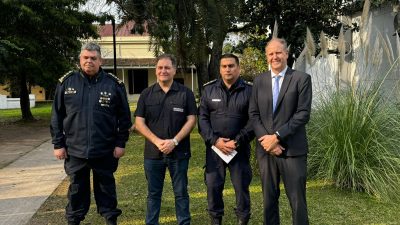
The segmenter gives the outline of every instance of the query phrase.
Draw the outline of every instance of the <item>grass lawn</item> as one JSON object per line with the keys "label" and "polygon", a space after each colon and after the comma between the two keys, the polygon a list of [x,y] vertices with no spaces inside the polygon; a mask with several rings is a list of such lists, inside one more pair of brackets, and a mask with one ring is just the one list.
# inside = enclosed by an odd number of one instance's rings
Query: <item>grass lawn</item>
{"label": "grass lawn", "polygon": [[[31,108],[31,111],[35,119],[41,120],[45,120],[49,121],[50,120],[51,108],[51,103],[36,103],[35,107]],[[13,122],[17,121],[21,119],[21,111],[18,107],[18,109],[0,109],[0,123],[9,122]]]}
{"label": "grass lawn", "polygon": [[[310,219],[311,224],[399,224],[400,218],[400,207],[398,203],[388,203],[378,201],[363,194],[336,190],[330,185],[315,181],[309,181],[307,191]],[[124,212],[119,219],[120,224],[144,224],[146,204],[146,182],[143,171],[143,150],[144,140],[141,136],[134,134],[130,139],[126,156],[121,159],[119,168],[116,174],[119,206]],[[197,225],[208,224],[209,219],[206,210],[206,189],[203,180],[204,149],[202,139],[195,131],[192,135],[192,148],[193,156],[190,163],[189,178],[189,187],[191,203],[192,224]],[[66,194],[68,182],[66,181],[53,193],[32,219],[30,224],[60,224],[60,221],[64,221],[64,209],[66,202]],[[162,224],[176,224],[174,206],[174,199],[169,177],[167,177],[164,190],[160,219]],[[262,224],[262,206],[261,187],[259,178],[255,177],[251,185],[252,209],[252,215],[251,224]],[[235,224],[234,206],[235,200],[232,185],[228,181],[224,192],[225,210],[224,224]],[[282,224],[291,224],[289,205],[283,190],[281,198],[281,208]],[[94,200],[84,224],[103,224],[103,220],[97,215]]]}
{"label": "grass lawn", "polygon": [[[330,185],[314,180],[310,180],[307,184],[307,194],[309,209],[310,223],[319,225],[328,224],[400,224],[400,202],[382,202],[366,195],[367,194],[337,190]],[[120,161],[120,165],[116,175],[119,206],[124,212],[119,218],[120,225],[135,225],[144,224],[146,204],[147,187],[143,167],[143,153],[144,139],[136,134],[132,134],[127,145],[127,153]],[[192,224],[197,225],[210,224],[207,212],[206,187],[203,180],[204,150],[204,144],[196,129],[191,135],[192,147],[192,156],[189,167],[189,178],[190,204],[192,216]],[[64,210],[66,203],[66,194],[69,180],[65,180],[54,192],[41,207],[28,224],[35,225],[51,224],[55,225],[66,224],[64,217]],[[170,225],[176,224],[174,205],[174,199],[169,176],[167,175],[164,191],[160,219],[161,224]],[[262,199],[260,179],[254,176],[251,186],[252,216],[250,223],[257,225],[262,224]],[[236,218],[233,210],[235,201],[233,188],[228,177],[224,193],[225,207],[224,225],[235,224]],[[282,224],[291,224],[291,217],[290,210],[283,188],[282,191],[280,212]],[[96,207],[92,197],[92,204],[86,219],[82,224],[90,224],[95,225],[104,224],[103,220],[96,212]],[[35,117],[49,118],[50,106],[46,105],[31,109]],[[18,110],[13,113],[9,110],[0,110],[1,119],[5,115],[9,118],[18,118]]]}

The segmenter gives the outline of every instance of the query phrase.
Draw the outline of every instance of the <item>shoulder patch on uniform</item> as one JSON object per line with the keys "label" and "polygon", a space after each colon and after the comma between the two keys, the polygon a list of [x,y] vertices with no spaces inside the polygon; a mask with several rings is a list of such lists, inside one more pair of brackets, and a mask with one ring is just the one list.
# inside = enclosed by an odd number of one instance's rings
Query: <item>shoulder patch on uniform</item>
{"label": "shoulder patch on uniform", "polygon": [[244,83],[248,85],[253,86],[253,83],[245,80]]}
{"label": "shoulder patch on uniform", "polygon": [[73,73],[72,69],[71,71],[69,71],[66,73],[60,78],[57,80],[61,83],[63,83],[65,80],[67,78],[73,74]]}
{"label": "shoulder patch on uniform", "polygon": [[123,82],[123,81],[113,74],[111,73],[105,73],[114,79],[118,84],[122,84]]}
{"label": "shoulder patch on uniform", "polygon": [[204,84],[203,87],[216,82],[217,80],[218,79],[213,79],[215,80],[212,80]]}

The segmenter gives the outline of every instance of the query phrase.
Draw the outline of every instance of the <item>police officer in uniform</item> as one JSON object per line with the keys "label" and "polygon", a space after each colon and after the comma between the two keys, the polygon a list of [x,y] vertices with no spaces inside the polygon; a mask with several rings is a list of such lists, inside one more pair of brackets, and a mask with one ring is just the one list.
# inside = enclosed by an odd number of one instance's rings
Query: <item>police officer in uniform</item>
{"label": "police officer in uniform", "polygon": [[[236,197],[236,206],[235,210],[238,220],[238,224],[248,224],[250,216],[250,202],[249,187],[252,177],[251,167],[249,162],[250,152],[250,142],[254,136],[249,120],[248,113],[249,100],[251,95],[252,85],[240,78],[240,69],[238,57],[232,54],[224,54],[220,59],[220,72],[221,78],[210,82],[204,85],[204,90],[199,109],[199,130],[201,135],[205,141],[206,152],[205,180],[207,187],[208,211],[211,218],[211,225],[221,224],[222,218],[224,214],[224,205],[222,193],[224,186],[227,167],[229,170]],[[228,156],[233,150],[238,152],[228,164],[222,160],[212,148],[214,146]]]}
{"label": "police officer in uniform", "polygon": [[116,170],[118,165],[118,159],[124,155],[126,143],[128,139],[131,125],[130,111],[124,85],[116,76],[107,73],[101,69],[101,53],[99,45],[89,42],[82,47],[80,55],[80,70],[75,72],[69,72],[59,80],[57,87],[52,109],[51,125],[50,129],[54,146],[54,154],[57,159],[64,160],[65,170],[70,179],[68,194],[68,203],[66,207],[66,218],[69,224],[79,224],[85,218],[90,206],[90,171],[93,171],[93,187],[98,213],[105,218],[106,224],[111,225],[117,224],[117,217],[121,214],[121,210],[117,208],[117,201],[115,180],[113,174]]}

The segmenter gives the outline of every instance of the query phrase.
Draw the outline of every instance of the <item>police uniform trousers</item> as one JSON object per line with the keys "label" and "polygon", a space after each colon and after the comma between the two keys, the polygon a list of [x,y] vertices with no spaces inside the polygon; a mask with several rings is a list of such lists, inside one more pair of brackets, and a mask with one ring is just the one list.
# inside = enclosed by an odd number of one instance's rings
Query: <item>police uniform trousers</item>
{"label": "police uniform trousers", "polygon": [[211,148],[207,148],[205,172],[205,183],[207,187],[208,213],[212,218],[221,218],[224,214],[224,209],[223,192],[226,174],[226,168],[228,168],[233,186],[235,191],[236,203],[235,213],[240,220],[247,221],[250,217],[250,201],[249,186],[252,179],[252,172],[248,156],[243,152],[239,152],[228,164],[223,161]]}
{"label": "police uniform trousers", "polygon": [[66,172],[70,179],[70,183],[68,191],[68,203],[66,207],[66,219],[70,222],[78,222],[83,220],[89,209],[91,196],[90,175],[90,171],[93,170],[93,186],[95,199],[97,207],[97,212],[107,220],[114,220],[123,212],[117,208],[117,200],[115,179],[113,174],[116,170],[118,166],[118,159],[114,158],[112,153],[104,157],[89,159],[84,159],[70,156],[65,160],[64,167]]}

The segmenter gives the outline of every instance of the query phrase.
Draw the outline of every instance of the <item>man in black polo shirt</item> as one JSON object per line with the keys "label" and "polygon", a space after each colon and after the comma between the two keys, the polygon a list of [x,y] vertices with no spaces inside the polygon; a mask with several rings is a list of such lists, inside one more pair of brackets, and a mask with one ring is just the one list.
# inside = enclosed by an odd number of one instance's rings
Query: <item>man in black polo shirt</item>
{"label": "man in black polo shirt", "polygon": [[191,155],[190,150],[190,146],[189,135],[195,125],[197,110],[194,96],[191,90],[173,80],[176,72],[176,60],[174,56],[169,54],[163,54],[158,57],[156,68],[157,83],[145,89],[140,96],[135,114],[135,129],[145,137],[144,164],[145,173],[148,184],[148,189],[146,219],[145,221],[146,225],[158,225],[163,187],[166,169],[168,168],[172,181],[175,198],[176,217],[179,225],[190,224],[189,198],[187,189],[188,181],[187,174],[189,159]]}

